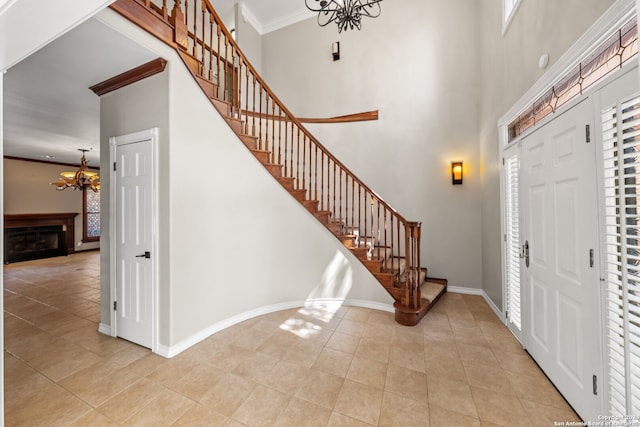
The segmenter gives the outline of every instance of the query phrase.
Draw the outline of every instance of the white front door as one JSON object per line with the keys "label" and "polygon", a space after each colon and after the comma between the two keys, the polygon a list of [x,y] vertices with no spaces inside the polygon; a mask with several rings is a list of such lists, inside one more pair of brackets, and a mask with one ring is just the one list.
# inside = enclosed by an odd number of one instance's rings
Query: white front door
{"label": "white front door", "polygon": [[595,420],[602,412],[602,399],[594,389],[594,377],[602,378],[600,338],[601,334],[599,304],[598,219],[596,181],[595,138],[587,143],[586,126],[593,130],[593,103],[589,98],[570,109],[522,140],[521,181],[522,230],[520,236],[524,255],[529,257],[523,268],[523,339],[525,347],[568,401],[584,420]]}
{"label": "white front door", "polygon": [[112,236],[112,247],[115,253],[115,299],[114,303],[116,335],[145,347],[153,348],[155,310],[154,261],[154,214],[153,193],[154,180],[153,139],[149,132],[112,139],[112,158],[114,162],[112,210],[115,214],[115,232]]}

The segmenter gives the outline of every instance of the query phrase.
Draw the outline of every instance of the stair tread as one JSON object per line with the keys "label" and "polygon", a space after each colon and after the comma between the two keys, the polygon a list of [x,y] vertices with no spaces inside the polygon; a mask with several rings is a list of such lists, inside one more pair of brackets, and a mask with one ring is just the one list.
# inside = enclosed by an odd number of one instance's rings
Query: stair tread
{"label": "stair tread", "polygon": [[422,284],[421,289],[421,298],[429,301],[433,301],[445,288],[443,284],[432,282],[427,281]]}

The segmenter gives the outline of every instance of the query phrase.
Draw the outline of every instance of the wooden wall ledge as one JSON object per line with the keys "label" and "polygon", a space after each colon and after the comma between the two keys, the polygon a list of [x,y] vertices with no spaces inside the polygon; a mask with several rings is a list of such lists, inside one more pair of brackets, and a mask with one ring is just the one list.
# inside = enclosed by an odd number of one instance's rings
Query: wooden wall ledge
{"label": "wooden wall ledge", "polygon": [[158,58],[132,69],[104,81],[90,87],[89,89],[99,96],[111,92],[159,73],[163,72],[168,61],[162,58]]}

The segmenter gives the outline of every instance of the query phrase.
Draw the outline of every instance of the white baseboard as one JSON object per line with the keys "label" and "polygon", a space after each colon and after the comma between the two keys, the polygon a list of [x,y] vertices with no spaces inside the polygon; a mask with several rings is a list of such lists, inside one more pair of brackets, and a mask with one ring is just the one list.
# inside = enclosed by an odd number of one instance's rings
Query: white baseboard
{"label": "white baseboard", "polygon": [[172,358],[214,334],[229,327],[249,319],[279,311],[319,304],[326,305],[342,305],[367,308],[389,312],[394,312],[393,305],[377,302],[364,300],[320,299],[312,299],[314,300],[294,301],[281,303],[262,307],[239,314],[226,319],[212,325],[182,341],[172,346],[167,346],[159,344],[156,353],[166,358]]}
{"label": "white baseboard", "polygon": [[462,294],[473,295],[478,295],[478,296],[482,295],[482,290],[480,289],[474,288],[470,288],[451,286],[447,286],[447,292]]}
{"label": "white baseboard", "polygon": [[461,294],[482,296],[485,301],[493,311],[502,323],[506,324],[506,319],[504,315],[498,308],[488,295],[481,289],[449,286],[448,285],[447,290],[449,292]]}
{"label": "white baseboard", "polygon": [[99,332],[105,335],[112,336],[111,327],[110,325],[107,325],[103,323],[100,323],[99,326],[98,332]]}
{"label": "white baseboard", "polygon": [[483,291],[482,292],[482,296],[486,302],[500,320],[500,321],[506,325],[506,318],[503,312],[500,310],[498,308],[488,295]]}

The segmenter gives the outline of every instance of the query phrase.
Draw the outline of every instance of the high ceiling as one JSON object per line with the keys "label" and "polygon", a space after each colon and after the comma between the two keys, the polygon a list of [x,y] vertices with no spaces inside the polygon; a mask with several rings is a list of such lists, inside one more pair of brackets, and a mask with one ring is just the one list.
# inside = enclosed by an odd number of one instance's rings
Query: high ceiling
{"label": "high ceiling", "polygon": [[[77,149],[92,149],[86,156],[90,166],[97,166],[99,162],[99,98],[88,87],[156,58],[152,53],[94,19],[89,20],[62,36],[7,71],[4,80],[4,155],[39,160],[79,164],[80,154]],[[310,16],[304,5],[304,0],[243,0],[245,16],[260,31],[265,32]],[[211,0],[221,15],[231,13],[237,0]],[[16,0],[0,0],[0,13],[11,5]]]}

